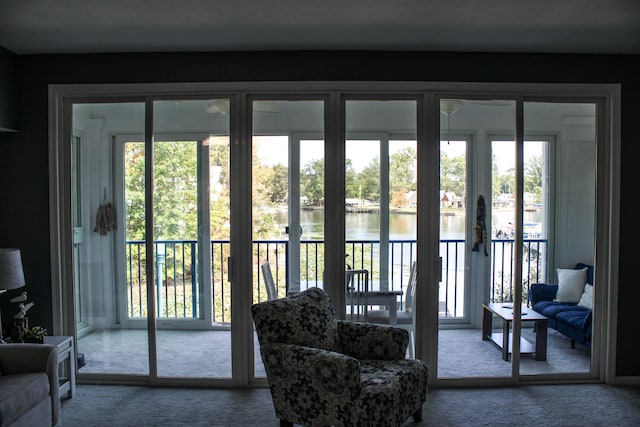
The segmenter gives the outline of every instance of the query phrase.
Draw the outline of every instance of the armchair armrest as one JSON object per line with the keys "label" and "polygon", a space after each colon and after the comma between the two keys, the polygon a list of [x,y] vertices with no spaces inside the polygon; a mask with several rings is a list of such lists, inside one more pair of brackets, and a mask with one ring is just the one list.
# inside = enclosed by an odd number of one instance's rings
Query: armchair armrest
{"label": "armchair armrest", "polygon": [[553,301],[556,297],[558,289],[558,285],[551,285],[540,283],[536,284],[532,284],[529,291],[529,299],[532,305],[532,306],[542,301]]}
{"label": "armchair armrest", "polygon": [[341,348],[344,353],[357,359],[384,360],[397,360],[405,358],[407,348],[409,340],[409,334],[407,330],[393,326],[377,324],[362,323],[338,320],[338,334]]}
{"label": "armchair armrest", "polygon": [[275,343],[271,344],[261,345],[261,354],[271,387],[280,380],[290,385],[294,375],[304,384],[311,385],[313,389],[321,390],[328,395],[333,395],[329,399],[347,398],[351,400],[360,393],[360,362],[353,357],[327,350],[283,343]]}
{"label": "armchair armrest", "polygon": [[0,367],[3,375],[8,375],[26,373],[34,373],[41,372],[46,373],[48,377],[52,409],[52,424],[54,425],[58,422],[60,404],[58,374],[58,354],[56,346],[45,344],[2,344],[0,347]]}
{"label": "armchair armrest", "polygon": [[0,345],[0,361],[2,369],[2,374],[7,375],[34,372],[42,372],[55,371],[57,374],[57,351],[54,346],[45,344],[8,344],[6,345]]}

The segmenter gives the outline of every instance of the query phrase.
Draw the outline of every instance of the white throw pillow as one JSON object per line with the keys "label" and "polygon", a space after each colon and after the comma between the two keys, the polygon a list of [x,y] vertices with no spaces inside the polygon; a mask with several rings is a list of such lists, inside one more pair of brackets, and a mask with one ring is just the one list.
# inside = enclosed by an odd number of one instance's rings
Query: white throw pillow
{"label": "white throw pillow", "polygon": [[586,282],[586,274],[587,268],[579,270],[569,269],[563,269],[557,268],[558,284],[558,291],[555,300],[557,302],[561,302],[578,303],[583,293]]}
{"label": "white throw pillow", "polygon": [[578,304],[578,306],[580,306],[588,309],[592,309],[593,307],[593,285],[589,284],[586,284],[584,291]]}

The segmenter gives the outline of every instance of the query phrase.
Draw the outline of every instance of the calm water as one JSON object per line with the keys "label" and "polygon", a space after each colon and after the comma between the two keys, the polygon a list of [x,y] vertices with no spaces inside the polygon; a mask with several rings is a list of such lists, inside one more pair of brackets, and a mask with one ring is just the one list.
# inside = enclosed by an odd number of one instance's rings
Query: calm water
{"label": "calm water", "polygon": [[[376,213],[346,213],[346,240],[379,240],[380,215]],[[408,214],[390,213],[390,240],[416,240],[417,218],[416,214]],[[310,239],[322,240],[324,236],[324,212],[316,210],[306,210],[301,212],[301,226],[303,231],[302,240]],[[454,239],[463,239],[465,234],[465,216],[461,213],[457,213],[453,216],[440,216],[440,236],[441,240]],[[507,211],[495,211],[492,215],[492,223],[494,228],[498,225],[513,221],[513,212]],[[524,222],[541,222],[542,212],[524,212]],[[287,224],[287,217],[286,212],[280,212],[279,219],[282,230]]]}

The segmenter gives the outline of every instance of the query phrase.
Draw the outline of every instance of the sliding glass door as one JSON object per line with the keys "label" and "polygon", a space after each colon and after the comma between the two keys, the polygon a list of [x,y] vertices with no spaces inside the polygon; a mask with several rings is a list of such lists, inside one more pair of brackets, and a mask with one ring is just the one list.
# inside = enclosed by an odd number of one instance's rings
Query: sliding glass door
{"label": "sliding glass door", "polygon": [[[389,297],[389,301],[393,301],[393,311],[411,311],[412,307],[407,307],[407,287],[413,264],[417,257],[417,116],[417,100],[384,100],[345,100],[345,233],[345,266],[346,270],[367,271],[369,299],[380,298],[375,304],[369,304],[369,308],[391,310],[390,304],[379,307],[380,303],[385,301],[383,292],[394,291]],[[348,311],[362,309],[349,304]],[[413,332],[413,322],[404,325]],[[354,284],[348,283],[348,289],[355,288]],[[366,313],[359,316],[366,318]]]}
{"label": "sliding glass door", "polygon": [[[149,350],[146,322],[138,322],[134,328],[128,329],[129,322],[146,317],[147,292],[144,265],[146,253],[143,243],[145,238],[144,220],[145,216],[144,192],[146,187],[144,176],[145,165],[144,128],[145,106],[143,102],[130,103],[98,103],[76,104],[72,106],[72,125],[75,133],[73,167],[76,172],[73,189],[74,210],[78,225],[74,230],[74,261],[77,273],[74,278],[75,326],[78,352],[84,364],[79,365],[79,374],[102,375],[149,375]],[[138,176],[129,180],[127,200],[123,196],[123,179],[116,182],[113,167],[116,163],[119,177]],[[128,135],[123,134],[122,129],[127,129]]]}
{"label": "sliding glass door", "polygon": [[[230,250],[229,176],[230,172],[228,116],[213,113],[211,105],[229,100],[163,100],[148,104],[153,108],[145,110],[145,104],[100,104],[78,105],[74,107],[74,126],[81,135],[75,145],[83,148],[82,156],[73,157],[83,185],[75,184],[77,212],[97,211],[96,217],[84,219],[91,227],[77,227],[76,259],[79,266],[76,287],[78,342],[78,351],[83,354],[86,365],[79,372],[94,375],[135,375],[164,377],[231,378],[231,295],[226,263]],[[145,137],[145,116],[153,117],[152,140]],[[100,115],[100,119],[83,119],[87,115]]]}
{"label": "sliding glass door", "polygon": [[[412,311],[413,321],[407,327],[415,334],[415,355],[430,362],[436,382],[505,383],[535,380],[591,379],[598,376],[609,283],[607,223],[612,196],[606,188],[608,148],[600,115],[605,101],[597,98],[544,98],[555,94],[549,90],[533,98],[500,90],[494,97],[470,87],[468,92],[443,92],[407,84],[411,90],[381,93],[374,87],[349,86],[350,90],[298,88],[294,91],[250,90],[196,89],[113,96],[108,92],[67,98],[62,105],[69,115],[64,144],[56,139],[54,175],[64,178],[56,205],[66,216],[55,231],[62,251],[59,274],[54,275],[65,310],[60,316],[67,334],[75,334],[85,365],[79,368],[79,379],[213,385],[264,384],[265,374],[251,320],[250,305],[270,298],[267,285],[273,284],[275,298],[316,286],[324,288],[334,299],[338,317],[349,315],[347,270],[366,270],[370,292],[390,293],[393,299],[364,304],[369,310]],[[573,301],[555,301],[568,276],[579,279]],[[407,301],[407,287],[414,261],[417,267],[416,299]],[[566,314],[552,312],[562,303]]]}
{"label": "sliding glass door", "polygon": [[[217,111],[211,112],[211,106],[229,105],[228,99],[207,99],[203,100],[162,100],[153,102],[153,229],[155,280],[153,284],[155,300],[155,351],[158,377],[231,378],[231,291],[225,262],[230,254],[230,234],[231,220],[229,198],[230,159],[229,154],[229,116]],[[189,349],[187,356],[182,349]]]}
{"label": "sliding glass door", "polygon": [[[595,287],[603,285],[595,281],[597,189],[597,148],[600,143],[597,136],[596,104],[571,102],[524,102],[523,109],[525,142],[523,159],[524,183],[523,270],[531,272],[523,277],[523,293],[529,297],[523,300],[529,308],[548,317],[546,336],[536,328],[535,322],[523,322],[523,337],[530,341],[545,340],[546,360],[543,364],[523,357],[520,364],[520,375],[577,374],[590,374],[594,369],[592,353],[594,340],[601,339],[597,334],[594,320],[600,307],[593,303]],[[559,130],[552,134],[539,132],[543,121],[546,127]],[[573,295],[566,296],[567,289],[573,291]]]}
{"label": "sliding glass door", "polygon": [[[267,290],[268,281],[272,281],[275,292],[274,299],[312,287],[323,287],[325,251],[324,239],[325,227],[324,204],[325,189],[324,122],[324,100],[301,100],[271,99],[253,101],[252,106],[252,238],[253,243],[252,252],[253,302],[265,301],[269,298]],[[256,377],[264,377],[264,370],[257,343],[257,337],[254,337],[254,371]]]}
{"label": "sliding glass door", "polygon": [[[593,280],[596,197],[595,162],[595,104],[525,102],[519,113],[513,100],[442,99],[441,103],[440,184],[441,256],[444,263],[439,293],[438,379],[457,379],[474,377],[493,378],[512,378],[518,375],[545,377],[557,374],[591,374],[592,313],[586,308],[592,297],[584,295],[588,302],[580,301],[583,293],[590,290]],[[555,294],[558,283],[568,274],[572,277],[585,267],[576,301],[557,302]],[[522,118],[521,127],[516,126],[518,115]]]}
{"label": "sliding glass door", "polygon": [[515,139],[515,102],[507,100],[476,101],[463,99],[441,99],[440,104],[440,191],[438,200],[440,213],[440,254],[442,261],[442,275],[438,295],[438,378],[511,377],[511,358],[503,356],[498,346],[504,346],[501,324],[490,316],[486,318],[484,314],[494,303],[511,302],[515,282],[514,271],[513,244],[506,241],[509,251],[500,251],[504,246],[492,232],[496,215],[500,215],[507,223],[515,224],[515,199],[514,186],[509,189],[511,211],[503,212],[493,190],[497,187],[492,178],[503,170],[515,179],[515,151],[493,150],[486,131],[498,128]]}

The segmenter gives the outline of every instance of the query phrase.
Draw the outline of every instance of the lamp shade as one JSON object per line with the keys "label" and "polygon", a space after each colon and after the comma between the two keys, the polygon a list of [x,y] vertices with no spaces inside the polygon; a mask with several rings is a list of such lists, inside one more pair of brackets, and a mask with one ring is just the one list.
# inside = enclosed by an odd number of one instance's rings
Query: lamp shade
{"label": "lamp shade", "polygon": [[6,290],[19,288],[25,285],[25,281],[21,257],[20,249],[6,249],[2,248],[0,251],[0,290]]}

